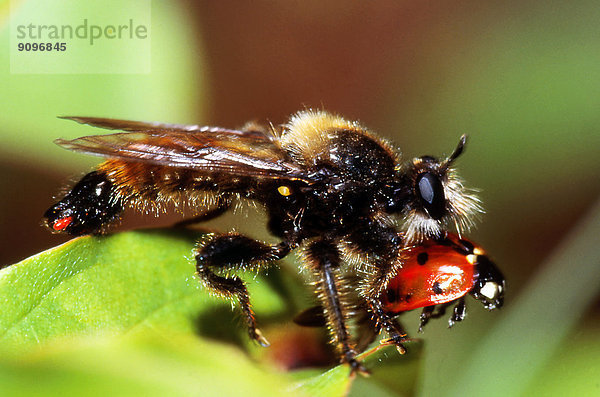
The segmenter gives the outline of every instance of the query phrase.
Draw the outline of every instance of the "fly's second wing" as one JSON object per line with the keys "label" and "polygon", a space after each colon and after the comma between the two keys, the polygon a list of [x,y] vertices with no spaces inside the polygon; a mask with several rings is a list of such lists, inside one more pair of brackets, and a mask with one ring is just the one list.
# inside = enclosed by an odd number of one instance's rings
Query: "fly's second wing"
{"label": "fly's second wing", "polygon": [[73,117],[74,121],[108,129],[121,129],[129,132],[83,137],[72,140],[58,139],[56,143],[70,150],[131,162],[143,162],[166,167],[178,167],[193,170],[201,174],[225,174],[263,178],[279,178],[307,181],[307,177],[280,146],[277,136],[253,130],[249,131],[232,130],[210,127],[188,126],[93,118]]}

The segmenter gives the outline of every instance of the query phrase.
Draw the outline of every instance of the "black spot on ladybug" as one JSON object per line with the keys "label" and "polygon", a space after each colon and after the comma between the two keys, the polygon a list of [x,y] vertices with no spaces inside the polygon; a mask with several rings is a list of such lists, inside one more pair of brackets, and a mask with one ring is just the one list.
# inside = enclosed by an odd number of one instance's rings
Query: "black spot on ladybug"
{"label": "black spot on ladybug", "polygon": [[404,298],[405,302],[409,302],[412,298],[413,294],[411,293],[407,293],[409,294],[406,294]]}
{"label": "black spot on ladybug", "polygon": [[428,256],[427,252],[422,252],[417,255],[417,260],[418,264],[422,266],[426,264],[428,260]]}
{"label": "black spot on ladybug", "polygon": [[396,292],[393,288],[387,290],[387,298],[388,302],[392,303],[396,302],[397,298],[397,296]]}
{"label": "black spot on ladybug", "polygon": [[443,293],[443,289],[441,287],[439,282],[435,282],[433,285],[432,289],[435,294],[441,294]]}

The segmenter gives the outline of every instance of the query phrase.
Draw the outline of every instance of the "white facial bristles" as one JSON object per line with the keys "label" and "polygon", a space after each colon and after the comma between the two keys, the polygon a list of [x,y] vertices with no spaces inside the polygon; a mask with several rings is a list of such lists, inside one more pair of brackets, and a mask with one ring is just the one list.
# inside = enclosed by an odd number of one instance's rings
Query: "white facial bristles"
{"label": "white facial bristles", "polygon": [[444,184],[444,188],[447,204],[448,215],[443,218],[448,218],[446,222],[450,222],[455,225],[456,231],[459,235],[469,231],[474,225],[484,211],[480,200],[476,195],[476,190],[465,188],[461,180],[453,169],[448,169],[447,180]]}
{"label": "white facial bristles", "polygon": [[413,244],[419,243],[426,238],[437,238],[441,236],[442,230],[442,222],[433,219],[427,214],[413,209],[406,215],[404,224],[405,234],[404,238],[406,243]]}

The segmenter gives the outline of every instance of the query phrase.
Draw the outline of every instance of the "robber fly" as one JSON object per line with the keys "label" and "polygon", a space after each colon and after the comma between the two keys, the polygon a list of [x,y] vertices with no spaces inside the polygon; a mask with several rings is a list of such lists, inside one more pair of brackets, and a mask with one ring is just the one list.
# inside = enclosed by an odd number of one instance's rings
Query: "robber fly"
{"label": "robber fly", "polygon": [[400,347],[406,338],[381,297],[404,263],[403,251],[428,239],[443,239],[451,226],[461,234],[469,229],[482,208],[474,192],[465,187],[452,166],[465,147],[466,136],[462,136],[452,154],[446,158],[423,156],[404,163],[390,145],[359,124],[324,111],[305,110],[295,114],[281,127],[249,125],[238,130],[208,127],[151,123],[87,117],[66,117],[79,123],[125,132],[55,141],[64,148],[107,158],[96,170],[84,176],[66,196],[45,213],[46,224],[55,231],[75,235],[100,233],[117,220],[125,207],[158,206],[164,203],[188,201],[201,203],[209,195],[213,205],[196,216],[195,221],[209,220],[225,212],[237,200],[247,200],[262,204],[268,216],[268,229],[282,242],[271,245],[237,233],[215,235],[199,244],[195,250],[197,275],[208,290],[238,302],[251,338],[266,347],[268,343],[257,327],[246,285],[239,277],[229,275],[232,271],[265,268],[273,261],[283,258],[293,249],[299,249],[304,265],[311,273],[330,333],[331,341],[338,349],[341,362],[349,364],[352,371],[368,372],[356,358],[357,353],[349,331],[350,306],[344,295],[345,286],[341,273],[351,268],[359,274],[359,283],[350,287],[356,290],[379,328],[387,332],[390,341]]}

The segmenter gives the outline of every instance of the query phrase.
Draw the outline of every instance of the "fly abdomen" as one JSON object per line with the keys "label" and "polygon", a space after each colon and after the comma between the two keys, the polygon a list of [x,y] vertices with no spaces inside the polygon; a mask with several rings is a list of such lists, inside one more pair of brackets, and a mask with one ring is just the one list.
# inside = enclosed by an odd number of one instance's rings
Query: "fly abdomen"
{"label": "fly abdomen", "polygon": [[104,172],[109,180],[114,184],[116,192],[126,202],[143,200],[147,203],[160,205],[166,202],[172,202],[178,205],[182,199],[203,198],[206,192],[216,193],[220,192],[239,193],[247,192],[255,184],[248,178],[239,177],[217,172],[207,173],[184,167],[171,167],[132,161],[124,161],[116,159],[111,159],[106,161],[99,166],[99,171]]}
{"label": "fly abdomen", "polygon": [[103,172],[94,171],[83,177],[64,198],[47,210],[44,215],[46,223],[54,231],[67,233],[73,235],[80,235],[100,232],[104,226],[116,219],[123,210],[122,202],[115,193],[114,186]]}

